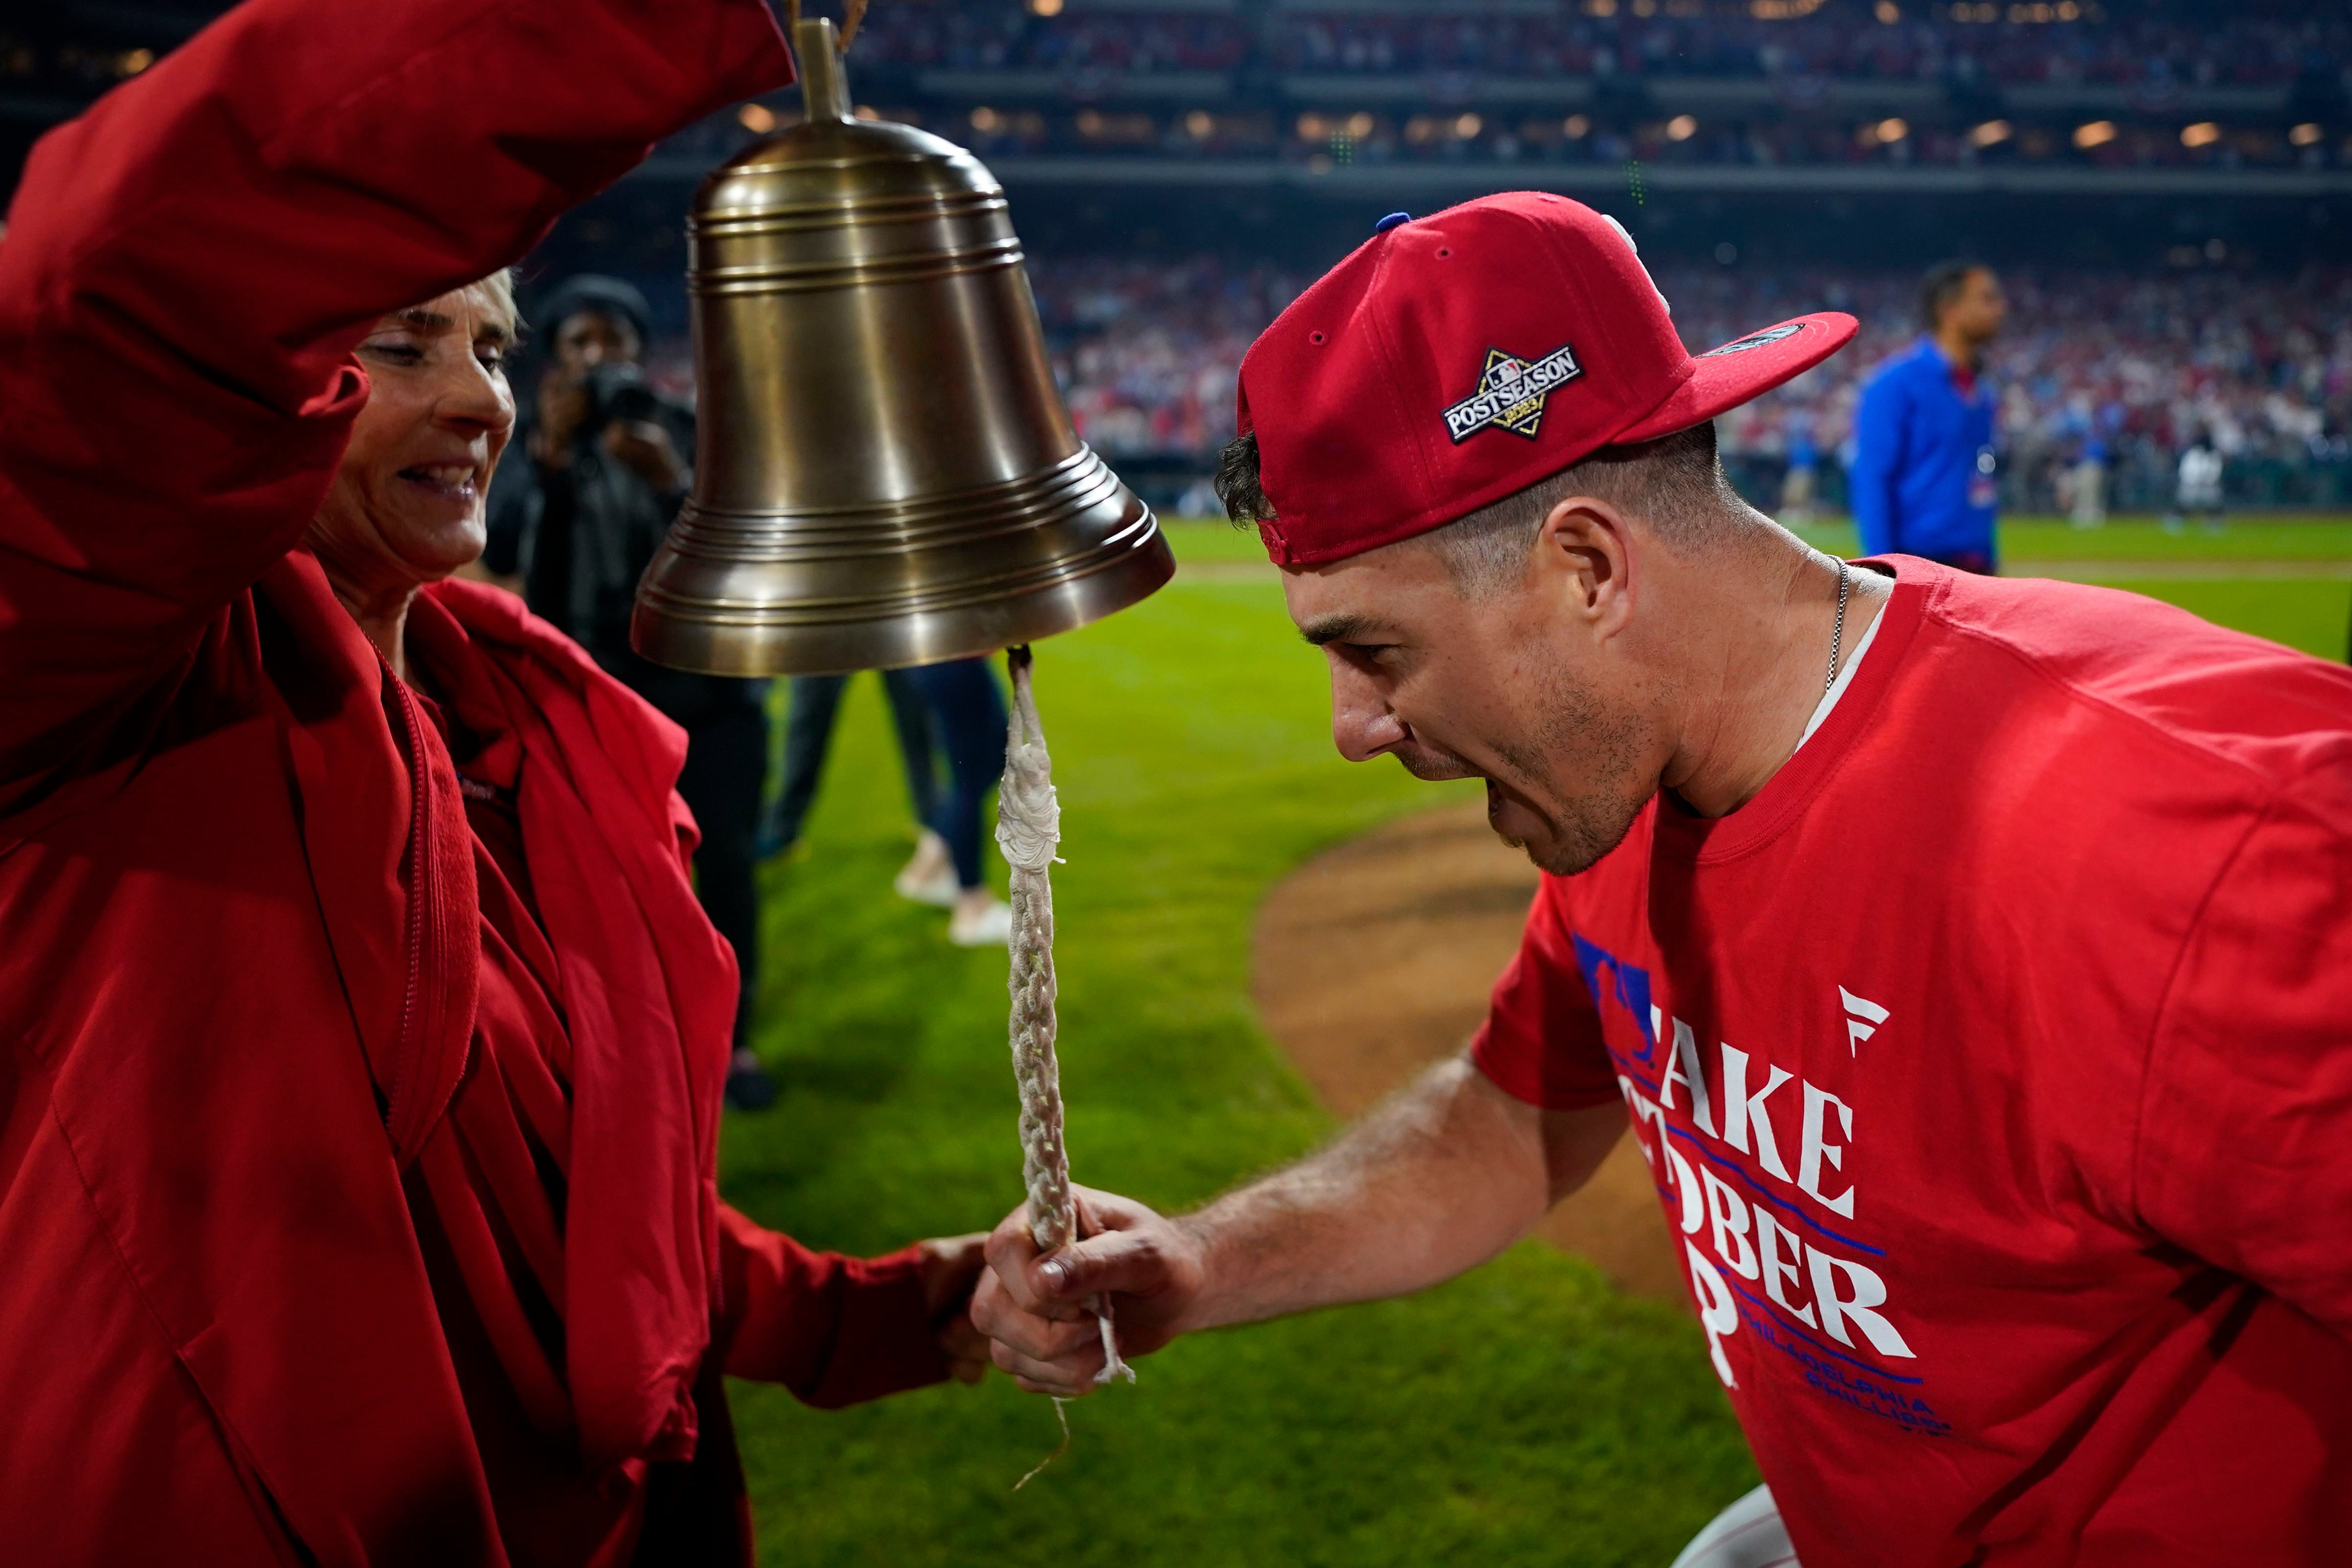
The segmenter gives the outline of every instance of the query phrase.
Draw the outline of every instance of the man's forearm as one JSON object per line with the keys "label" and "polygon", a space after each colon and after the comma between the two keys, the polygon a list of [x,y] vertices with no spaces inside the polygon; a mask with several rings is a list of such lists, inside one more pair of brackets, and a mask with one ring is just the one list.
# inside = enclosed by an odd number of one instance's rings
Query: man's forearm
{"label": "man's forearm", "polygon": [[1493,1256],[1535,1225],[1559,1193],[1581,1183],[1624,1124],[1618,1106],[1566,1117],[1543,1113],[1506,1095],[1464,1058],[1433,1068],[1328,1146],[1175,1222],[1199,1239],[1204,1282],[1178,1332],[1262,1319],[1312,1308],[1406,1293],[1450,1278]]}
{"label": "man's forearm", "polygon": [[988,1271],[974,1293],[972,1322],[994,1342],[992,1358],[1027,1389],[1068,1397],[1084,1394],[1105,1366],[1091,1306],[1106,1296],[1115,1307],[1119,1346],[1128,1355],[1147,1354],[1188,1332],[1417,1291],[1467,1270],[1522,1236],[1556,1199],[1583,1184],[1626,1130],[1626,1113],[1616,1099],[1572,1111],[1542,1111],[1507,1095],[1465,1058],[1436,1066],[1320,1153],[1173,1220],[1115,1194],[1080,1191],[1096,1233],[1045,1255],[1037,1249],[1025,1208],[1012,1213],[987,1241]]}

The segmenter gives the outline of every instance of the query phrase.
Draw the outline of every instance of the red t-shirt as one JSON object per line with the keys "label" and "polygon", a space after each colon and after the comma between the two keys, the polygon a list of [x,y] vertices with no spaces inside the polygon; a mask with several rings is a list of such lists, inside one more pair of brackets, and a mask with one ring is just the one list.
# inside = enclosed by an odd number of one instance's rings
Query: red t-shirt
{"label": "red t-shirt", "polygon": [[1474,1051],[1486,1075],[1517,1098],[1559,1110],[1624,1097],[1668,1212],[1716,1364],[1806,1568],[1981,1564],[2345,1564],[2352,1554],[2352,673],[2128,594],[2053,582],[1976,579],[1906,559],[1871,652],[1822,730],[1739,811],[1712,821],[1656,799],[1618,849],[1579,877],[1546,878]]}

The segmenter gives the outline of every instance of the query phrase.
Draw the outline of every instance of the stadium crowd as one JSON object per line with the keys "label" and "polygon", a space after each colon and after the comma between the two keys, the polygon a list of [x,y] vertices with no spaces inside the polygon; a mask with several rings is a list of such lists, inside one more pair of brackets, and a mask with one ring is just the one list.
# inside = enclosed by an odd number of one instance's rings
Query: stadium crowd
{"label": "stadium crowd", "polygon": [[[2352,83],[2352,18],[2341,9],[2264,1],[2194,12],[2110,14],[2095,0],[1985,0],[1921,5],[1917,0],[1758,0],[1743,5],[1690,0],[1562,0],[1552,15],[1479,10],[1474,5],[1389,10],[1289,8],[1156,12],[1144,7],[1066,11],[1064,0],[977,5],[962,0],[898,0],[863,17],[854,57],[862,70],[1066,73],[1082,92],[1088,78],[1171,72],[1332,75],[1617,79],[1693,78],[1774,81],[1788,107],[1804,109],[1828,82],[1939,83],[1961,91],[2047,85],[2136,88],[2137,106],[2159,114],[2180,89],[2304,87],[2337,97]],[[0,90],[80,99],[141,72],[216,8],[211,0],[166,0],[150,8],[104,8],[119,26],[150,26],[152,47],[126,47],[37,26],[0,24]]]}
{"label": "stadium crowd", "polygon": [[[1620,165],[1626,163],[1957,168],[2009,164],[2063,165],[2096,170],[2165,168],[2335,170],[2352,168],[2352,133],[2315,121],[2283,124],[2094,120],[1983,118],[1933,124],[1871,112],[1781,116],[1769,110],[1673,115],[1654,108],[1628,115],[1511,113],[1467,109],[1279,112],[1271,109],[1143,110],[1062,106],[1041,110],[945,104],[912,105],[885,99],[883,117],[935,131],[990,160],[1071,154],[1091,158],[1274,160],[1326,171],[1336,164]],[[757,105],[752,128],[735,114],[714,117],[665,142],[667,154],[709,162],[731,154],[783,119]]]}
{"label": "stadium crowd", "polygon": [[[1283,10],[1220,12],[1065,11],[1062,0],[974,5],[956,0],[903,0],[867,14],[854,45],[854,72],[887,116],[945,133],[986,157],[1067,154],[1284,160],[1320,164],[1447,162],[1745,165],[2072,163],[2095,168],[2351,169],[2352,16],[2334,9],[2258,3],[2202,13],[2110,15],[2090,0],[1918,5],[1913,0],[1760,0],[1747,7],[1680,0],[1565,0],[1553,15]],[[77,99],[146,68],[157,53],[57,42],[0,26],[0,89]],[[1419,108],[1374,101],[1327,110],[1285,97],[1289,78],[1416,78],[1427,86]],[[1588,84],[1590,113],[1511,111],[1477,101],[1478,78]],[[667,152],[700,159],[727,153],[792,110],[787,97],[743,123],[730,110],[671,139]],[[1118,78],[1201,72],[1228,79],[1199,100],[1126,101],[1108,90]],[[991,73],[1052,73],[1066,88],[1053,105],[976,102]],[[1858,81],[1942,89],[1912,110],[1843,102],[1832,89]],[[1678,104],[1675,82],[1769,83],[1769,92]],[[2109,94],[2095,101],[2004,100],[2004,89],[2073,85]],[[2202,89],[2271,90],[2269,108],[2189,97]],[[950,92],[923,85],[929,71],[981,73]],[[1776,7],[1793,15],[1770,21],[1749,13]]]}
{"label": "stadium crowd", "polygon": [[[2000,392],[2005,505],[2046,511],[2059,502],[2063,476],[2094,443],[2105,455],[2116,505],[2139,510],[2164,504],[2179,452],[2201,438],[2224,457],[2232,496],[2245,502],[2352,502],[2352,268],[2272,279],[2201,267],[2162,275],[2015,269],[2001,274],[2013,309],[1986,366]],[[1234,371],[1250,343],[1312,275],[1199,256],[1177,260],[1033,256],[1031,272],[1063,392],[1081,434],[1107,456],[1204,465],[1232,431]],[[1841,472],[1861,385],[1871,368],[1917,336],[1917,277],[1909,273],[1662,266],[1655,274],[1686,343],[1696,351],[1731,339],[1755,323],[1827,308],[1853,312],[1864,324],[1858,340],[1832,361],[1738,411],[1719,430],[1726,460],[1752,493],[1772,496],[1793,447],[1816,451],[1828,476]],[[690,354],[684,338],[660,340],[647,364],[655,384],[678,396],[691,396]]]}
{"label": "stadium crowd", "polygon": [[1204,256],[1165,264],[1134,259],[1046,259],[1031,262],[1033,280],[1065,395],[1084,437],[1106,455],[1187,456],[1213,453],[1232,434],[1235,370],[1253,340],[1311,278],[1266,267],[1234,267]]}
{"label": "stadium crowd", "polygon": [[1973,22],[1918,16],[1859,27],[1851,14],[1822,13],[1796,20],[1769,21],[1732,15],[1640,16],[1609,3],[1608,14],[1537,17],[1435,18],[1303,16],[1286,19],[1274,46],[1275,61],[1285,69],[1317,71],[1472,71],[1525,77],[1560,73],[1986,81],[2006,84],[2091,81],[2126,84],[2165,79],[2207,84],[2256,85],[2292,81],[2309,62],[2343,59],[2347,33],[2339,19],[2294,23],[2241,17],[2212,27],[2147,18],[2093,22],[2074,5],[2028,6],[2042,21]]}
{"label": "stadium crowd", "polygon": [[2290,127],[2092,123],[2089,128],[1993,119],[1963,123],[1916,126],[1900,117],[1872,114],[1783,120],[1767,114],[1643,115],[1609,123],[1591,114],[1510,115],[1466,110],[1410,113],[1163,113],[1074,110],[1006,111],[982,106],[966,112],[891,110],[888,118],[928,126],[988,158],[1073,154],[1093,157],[1276,159],[1326,169],[1337,163],[1585,164],[1885,165],[1898,168],[2056,163],[2090,168],[2352,169],[2352,134],[2333,140],[2317,121]]}
{"label": "stadium crowd", "polygon": [[877,7],[866,24],[868,56],[921,68],[1103,71],[1230,70],[1247,65],[1312,73],[1472,72],[1521,77],[1651,75],[2122,84],[2284,85],[2313,68],[2335,70],[2352,54],[2352,30],[2339,14],[2245,13],[2217,21],[2151,16],[2114,17],[2074,0],[2024,5],[1880,6],[1878,18],[1860,6],[1826,7],[1801,17],[1773,21],[1678,0],[1584,0],[1552,16],[1445,16],[1283,11],[1265,29],[1247,14],[1032,14],[1009,5],[981,8],[937,1]]}
{"label": "stadium crowd", "polygon": [[[2002,399],[1999,423],[2009,504],[2048,509],[2063,474],[2094,441],[2105,452],[2117,505],[2160,505],[2178,452],[2202,437],[2230,464],[2233,494],[2248,501],[2326,498],[2304,493],[2313,483],[2343,486],[2352,460],[2352,269],[2270,280],[2202,268],[2163,276],[2020,270],[2003,274],[2014,308],[1987,365]],[[1307,281],[1304,276],[1200,257],[1172,262],[1059,259],[1035,264],[1037,290],[1072,414],[1091,444],[1114,457],[1206,458],[1232,430],[1234,371],[1253,337]],[[1821,308],[1849,309],[1864,321],[1863,337],[1837,359],[1732,415],[1720,432],[1727,462],[1764,491],[1796,446],[1815,448],[1832,469],[1850,438],[1853,405],[1869,368],[1916,336],[1916,278],[1909,274],[1664,267],[1657,275],[1687,344],[1703,350],[1756,323]]]}
{"label": "stadium crowd", "polygon": [[[2352,85],[2352,22],[2338,15],[2286,17],[2259,9],[2200,26],[2154,18],[2047,24],[1950,20],[1976,5],[1948,6],[1948,18],[1875,23],[1856,8],[1774,23],[1742,16],[1426,16],[1351,13],[1034,15],[1014,6],[919,2],[875,10],[855,45],[856,69],[885,116],[941,132],[990,159],[1033,156],[1273,160],[1316,166],[1397,163],[1960,167],[2060,164],[2087,169],[2335,170],[2352,168],[2352,127],[2341,107]],[[1297,76],[1411,76],[1426,86],[1416,105],[1381,97],[1331,108],[1328,83],[1300,99],[1281,84]],[[1585,106],[1496,103],[1475,90],[1481,76],[1579,84]],[[1229,77],[1199,98],[1123,99],[1111,89],[1118,78],[1163,71]],[[706,158],[733,151],[753,133],[727,114],[672,139],[670,152]],[[1855,80],[1901,84],[1919,102],[1899,111],[1832,90]],[[1048,72],[1063,85],[1050,104],[1006,76],[1007,98],[990,102],[992,73]],[[2005,96],[2005,89],[2066,84],[2105,98]],[[1728,96],[1690,97],[1699,81],[1752,84]],[[947,89],[924,83],[930,69],[976,73]],[[793,112],[782,104],[751,111],[757,131]],[[2194,99],[2200,89],[2239,89],[2242,99]],[[2244,89],[2269,89],[2268,108],[2242,101]]]}

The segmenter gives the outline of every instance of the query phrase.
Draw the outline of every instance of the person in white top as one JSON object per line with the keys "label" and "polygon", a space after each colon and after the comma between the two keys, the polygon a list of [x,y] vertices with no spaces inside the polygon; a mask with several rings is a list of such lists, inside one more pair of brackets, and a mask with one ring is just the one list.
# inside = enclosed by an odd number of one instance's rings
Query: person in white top
{"label": "person in white top", "polygon": [[2209,529],[2219,531],[2225,524],[2222,494],[2223,459],[2219,450],[2201,434],[2182,452],[2178,464],[2175,505],[2163,521],[2168,531],[2181,531],[2189,514],[2201,514]]}

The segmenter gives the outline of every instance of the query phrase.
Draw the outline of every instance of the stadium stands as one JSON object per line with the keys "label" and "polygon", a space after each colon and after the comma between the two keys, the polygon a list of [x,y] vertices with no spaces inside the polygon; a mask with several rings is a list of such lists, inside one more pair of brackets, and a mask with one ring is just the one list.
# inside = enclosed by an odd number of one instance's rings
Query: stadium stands
{"label": "stadium stands", "polygon": [[916,0],[875,10],[859,64],[886,111],[968,137],[992,156],[1228,159],[1352,164],[1423,161],[1702,164],[2062,165],[2084,169],[2326,170],[2352,166],[2352,143],[2335,130],[2352,54],[2352,22],[2289,10],[2116,16],[2077,4],[1908,5],[1776,0],[1703,6],[1697,0],[1507,0],[1368,6],[1320,0],[1253,9],[1200,0],[1193,10],[1087,9],[1084,0],[1031,0],[1034,10]]}
{"label": "stadium stands", "polygon": [[[1996,356],[2011,505],[2049,506],[2054,475],[2094,431],[2110,448],[2118,506],[2153,505],[2177,447],[2200,430],[2222,445],[2238,500],[2341,505],[2352,497],[2352,284],[2340,232],[2352,211],[2352,13],[2269,0],[877,0],[849,58],[863,111],[924,125],[980,152],[1010,189],[1074,413],[1097,444],[1151,482],[1189,483],[1229,427],[1233,368],[1253,336],[1292,293],[1393,206],[1418,210],[1511,186],[1561,190],[1620,214],[1633,226],[1695,346],[1800,309],[1843,304],[1866,321],[1856,350],[1726,425],[1725,450],[1752,492],[1770,494],[1794,420],[1823,452],[1829,498],[1859,374],[1908,333],[1916,267],[1963,249],[2003,264],[2019,307]],[[226,0],[64,1],[0,21],[0,141],[9,173],[34,133],[169,53]],[[666,340],[656,372],[683,386],[680,213],[685,185],[794,112],[789,91],[683,132],[604,202],[567,221],[533,276],[588,266],[643,278]]]}
{"label": "stadium stands", "polygon": [[[2004,505],[2014,510],[2057,510],[2063,474],[2095,434],[2108,452],[2110,504],[2120,510],[2158,510],[2167,498],[2178,451],[2201,434],[2222,452],[2234,506],[2352,505],[2352,269],[2265,280],[2212,267],[2168,275],[2013,269],[2003,276],[2013,303],[2009,329],[1988,365],[2000,391]],[[1195,483],[1233,429],[1234,373],[1252,340],[1313,274],[1198,256],[1156,263],[1126,256],[1034,258],[1030,269],[1072,416],[1089,443],[1132,469],[1162,503],[1208,504]],[[1775,319],[1819,308],[1848,309],[1864,323],[1860,339],[1834,361],[1728,417],[1718,430],[1727,463],[1747,493],[1767,502],[1777,496],[1792,434],[1801,430],[1822,455],[1824,501],[1838,507],[1853,408],[1868,371],[1915,336],[1917,277],[1907,272],[1664,267],[1656,276],[1687,345],[1700,350]],[[656,353],[656,375],[680,396],[692,394],[685,340],[673,336]]]}
{"label": "stadium stands", "polygon": [[1805,6],[1805,16],[1769,21],[1752,14],[1771,5],[1717,9],[1586,0],[1583,5],[1430,4],[1411,15],[1307,2],[1261,15],[1224,5],[1150,12],[1082,9],[1038,16],[1012,5],[981,8],[932,0],[877,7],[867,24],[871,57],[929,70],[1223,71],[1255,66],[1289,72],[1492,72],[1507,76],[1635,75],[2122,85],[2276,86],[2293,83],[2308,65],[2343,60],[2349,35],[2342,16],[2231,16],[2213,22],[2146,16],[2113,17],[2074,2],[1994,7],[1980,24],[1977,6],[1885,6],[1889,17],[1858,28],[1850,14]]}
{"label": "stadium stands", "polygon": [[[2137,192],[2352,195],[2352,19],[2342,11],[2269,0],[887,0],[869,11],[852,56],[852,78],[876,111],[948,134],[997,162],[1009,184],[1262,183],[1269,178],[1477,180],[1494,165],[1548,168],[1564,190],[1641,162],[1660,189]],[[141,6],[61,0],[52,20],[0,23],[0,127],[29,128],[69,113],[112,81],[147,68],[201,23],[220,0],[155,0]],[[674,141],[651,176],[687,180],[753,133],[730,115]],[[789,94],[750,113],[753,129],[791,116]]]}

